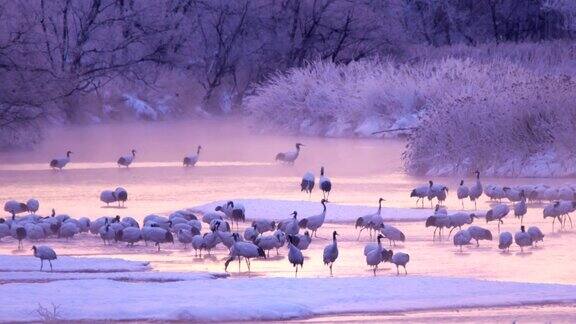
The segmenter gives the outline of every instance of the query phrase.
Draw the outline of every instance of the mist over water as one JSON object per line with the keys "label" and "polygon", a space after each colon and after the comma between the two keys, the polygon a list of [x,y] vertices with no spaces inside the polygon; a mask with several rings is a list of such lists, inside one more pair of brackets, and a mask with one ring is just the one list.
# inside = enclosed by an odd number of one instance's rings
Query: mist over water
{"label": "mist over water", "polygon": [[[309,199],[299,191],[300,177],[310,169],[318,178],[320,166],[325,166],[327,174],[335,181],[336,189],[333,198],[343,203],[372,203],[377,197],[373,195],[363,195],[357,190],[370,191],[386,177],[390,181],[402,181],[400,155],[403,142],[394,140],[388,141],[384,149],[381,140],[351,139],[333,139],[255,135],[244,122],[221,120],[96,125],[51,130],[47,139],[34,151],[0,153],[0,199],[4,201],[8,199],[25,200],[33,196],[41,201],[40,213],[48,213],[53,206],[58,212],[95,217],[114,213],[139,217],[152,213],[171,211],[214,200],[244,197]],[[117,210],[103,209],[98,198],[100,191],[118,186],[126,187],[130,195],[127,209]],[[294,166],[278,164],[273,160],[277,152],[293,150],[297,141],[306,144]],[[47,166],[50,159],[64,156],[67,149],[72,151],[72,161],[62,172],[52,170]],[[183,157],[196,151],[197,145],[203,145],[197,167],[186,168],[181,165]],[[122,155],[127,155],[133,147],[137,152],[135,161],[128,169],[117,167],[116,160]],[[344,188],[350,188],[349,194],[340,194]]]}
{"label": "mist over water", "polygon": [[[44,143],[34,151],[0,153],[0,201],[11,199],[24,201],[32,197],[39,199],[41,204],[39,214],[48,215],[52,207],[60,214],[68,214],[74,217],[131,216],[139,220],[151,213],[166,213],[216,200],[243,198],[259,198],[320,201],[321,193],[316,189],[311,198],[300,192],[299,183],[303,174],[310,169],[318,179],[320,166],[324,166],[333,184],[330,201],[334,203],[371,205],[376,210],[378,197],[386,198],[385,206],[415,208],[415,202],[409,195],[411,188],[424,184],[429,178],[408,176],[402,169],[401,154],[405,144],[402,140],[284,137],[256,134],[242,122],[222,120],[99,125],[53,129]],[[575,257],[576,236],[571,232],[551,233],[550,219],[542,219],[542,205],[530,205],[524,224],[540,226],[547,236],[543,245],[524,254],[517,253],[501,254],[497,248],[497,223],[474,222],[492,231],[495,239],[459,253],[450,241],[432,242],[432,229],[426,228],[422,222],[397,222],[391,223],[406,233],[407,241],[392,249],[410,253],[411,259],[408,270],[411,275],[436,275],[517,281],[575,283],[575,264],[567,261]],[[196,258],[191,249],[185,250],[181,244],[165,245],[159,254],[154,247],[141,244],[134,248],[126,248],[124,244],[104,245],[98,236],[81,236],[71,241],[51,240],[50,244],[63,255],[109,256],[151,261],[154,269],[164,271],[222,271],[227,251],[219,246],[212,256]],[[330,208],[328,204],[327,223],[319,231],[320,238],[314,240],[306,254],[306,264],[299,276],[320,277],[329,275],[320,257],[332,230],[339,231],[342,252],[335,269],[336,276],[371,276],[370,270],[366,267],[362,250],[369,238],[366,233],[359,242],[353,224],[330,224]],[[252,276],[293,276],[293,270],[285,259],[286,252],[284,247],[278,256],[272,250],[270,260],[254,262]],[[119,186],[126,188],[130,194],[125,208],[107,207],[99,200],[100,191]],[[572,179],[482,179],[484,185],[492,183],[513,185],[543,183],[554,185],[570,183]],[[273,160],[277,152],[293,150],[297,141],[305,144],[294,166],[279,164]],[[433,178],[451,188],[446,205],[452,211],[462,208],[454,193],[460,178]],[[72,162],[62,171],[49,170],[48,163],[51,158],[64,156],[67,150],[73,151]],[[186,168],[182,166],[182,157],[196,151],[197,145],[203,146],[197,167]],[[130,168],[120,168],[115,164],[119,156],[128,154],[132,148],[136,149],[136,160]],[[501,230],[515,232],[519,227],[519,221],[509,214]],[[16,253],[14,244],[0,244],[0,253]],[[483,196],[477,205],[480,210],[487,210],[492,204]],[[395,275],[395,271],[387,263],[379,275]],[[228,270],[237,277],[237,263]],[[563,262],[563,267],[549,267],[555,262]],[[470,186],[473,177],[464,178]],[[474,208],[467,200],[465,208]],[[248,225],[241,224],[240,233]]]}

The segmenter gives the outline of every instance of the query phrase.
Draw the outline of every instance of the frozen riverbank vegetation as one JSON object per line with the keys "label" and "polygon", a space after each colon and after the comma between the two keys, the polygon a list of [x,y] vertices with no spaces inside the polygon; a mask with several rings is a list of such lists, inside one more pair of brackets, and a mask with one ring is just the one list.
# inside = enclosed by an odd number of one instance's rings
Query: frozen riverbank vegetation
{"label": "frozen riverbank vegetation", "polygon": [[[416,56],[402,63],[392,59],[365,61],[341,65],[325,62],[315,62],[306,67],[279,74],[262,84],[254,95],[245,101],[245,109],[257,120],[272,120],[270,127],[297,134],[332,136],[371,136],[374,131],[390,129],[407,129],[400,132],[381,133],[377,136],[408,134],[408,147],[404,156],[406,169],[411,173],[432,175],[465,174],[480,168],[487,175],[510,176],[560,176],[576,174],[569,148],[574,146],[576,109],[573,98],[576,88],[573,80],[576,52],[573,45],[558,42],[544,44],[467,47],[461,46],[426,51],[422,48],[412,51]],[[282,114],[272,114],[272,110],[280,110]]]}

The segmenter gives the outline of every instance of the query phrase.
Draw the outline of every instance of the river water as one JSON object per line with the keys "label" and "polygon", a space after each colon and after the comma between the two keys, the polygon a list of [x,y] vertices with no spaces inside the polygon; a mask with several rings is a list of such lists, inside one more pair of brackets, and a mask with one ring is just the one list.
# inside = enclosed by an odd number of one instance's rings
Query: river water
{"label": "river water", "polygon": [[[376,205],[377,197],[385,197],[387,206],[415,208],[415,201],[408,196],[411,188],[425,183],[429,178],[409,176],[403,172],[401,158],[405,142],[401,140],[342,139],[257,135],[244,124],[225,121],[172,122],[74,127],[51,130],[46,141],[33,151],[0,153],[0,202],[10,199],[23,200],[33,197],[41,201],[40,214],[49,214],[51,208],[74,217],[87,216],[93,218],[105,215],[132,216],[139,219],[150,213],[165,213],[216,200],[239,198],[308,199],[298,188],[301,176],[309,169],[317,175],[322,165],[334,184],[330,199],[332,203]],[[547,236],[540,247],[520,252],[516,247],[509,253],[498,252],[496,223],[479,225],[492,229],[495,241],[465,248],[462,254],[449,241],[432,242],[432,231],[424,227],[423,222],[397,222],[392,224],[406,233],[407,241],[392,248],[410,253],[409,275],[433,275],[530,282],[563,283],[576,284],[576,231],[551,231],[551,223],[542,219],[542,206],[531,205],[524,224],[539,226]],[[186,250],[179,244],[164,246],[160,254],[151,246],[126,247],[120,244],[105,247],[97,237],[83,235],[70,242],[51,239],[51,244],[63,255],[115,256],[135,260],[150,260],[154,268],[161,271],[222,271],[227,252],[222,247],[209,256],[195,257],[193,250]],[[321,260],[322,251],[333,228],[340,233],[340,257],[334,268],[334,276],[373,276],[365,263],[362,250],[369,237],[356,241],[357,232],[352,224],[325,224],[305,254],[305,266],[298,276],[321,277],[330,275]],[[278,256],[274,251],[268,260],[252,261],[252,272],[248,274],[244,266],[239,273],[237,262],[230,269],[232,276],[294,276],[293,269],[285,258],[287,251],[283,248]],[[99,192],[119,186],[126,188],[130,196],[125,208],[104,208],[99,200]],[[543,183],[553,185],[575,183],[576,179],[483,179],[483,184],[492,183],[513,185]],[[292,150],[295,141],[305,143],[300,157],[293,166],[277,164],[273,158],[278,151]],[[452,188],[446,204],[449,209],[461,208],[455,193],[460,178],[434,178]],[[72,162],[62,171],[49,170],[48,163],[51,158],[64,156],[67,150],[73,151]],[[181,162],[184,155],[195,151],[197,145],[203,145],[200,161],[195,168],[184,168]],[[117,167],[115,162],[119,156],[128,154],[132,148],[137,149],[136,161],[129,169]],[[17,253],[15,244],[6,240],[0,243],[0,253]],[[516,232],[520,222],[509,216],[501,229]],[[397,275],[388,263],[377,273],[381,276]],[[488,209],[491,203],[481,198],[478,209]],[[316,191],[310,199],[319,200],[321,195]],[[474,178],[470,176],[464,179],[469,182]]]}

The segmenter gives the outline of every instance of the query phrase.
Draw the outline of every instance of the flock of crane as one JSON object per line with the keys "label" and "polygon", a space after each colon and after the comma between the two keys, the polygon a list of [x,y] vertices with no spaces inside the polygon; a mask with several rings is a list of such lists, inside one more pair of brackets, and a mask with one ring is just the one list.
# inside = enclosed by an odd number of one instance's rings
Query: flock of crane
{"label": "flock of crane", "polygon": [[[202,250],[209,254],[219,245],[223,245],[230,253],[224,264],[226,272],[230,263],[237,259],[240,267],[242,257],[251,272],[251,259],[268,257],[271,249],[277,251],[286,245],[288,252],[287,259],[294,268],[296,277],[304,262],[303,251],[307,250],[326,220],[328,199],[332,187],[332,183],[321,166],[318,185],[323,194],[321,214],[299,218],[296,210],[286,219],[274,221],[263,219],[256,219],[240,234],[239,222],[245,222],[247,211],[239,202],[229,201],[200,216],[188,210],[178,210],[167,217],[153,214],[146,216],[141,223],[131,217],[103,217],[93,220],[83,217],[77,219],[64,214],[57,214],[53,208],[50,216],[43,217],[36,214],[39,208],[39,201],[31,199],[24,203],[12,200],[5,203],[4,210],[13,216],[8,219],[0,218],[0,239],[11,236],[18,241],[18,248],[23,249],[23,240],[38,241],[54,237],[70,239],[81,233],[88,233],[99,236],[105,244],[124,242],[130,246],[142,241],[147,245],[152,242],[159,252],[161,244],[179,242],[194,249],[196,255],[202,256]],[[498,221],[499,248],[507,251],[514,242],[522,249],[543,240],[544,236],[538,227],[533,226],[525,230],[524,224],[514,236],[508,232],[500,233],[500,225],[510,212],[510,207],[501,201],[508,198],[513,204],[514,215],[523,223],[523,217],[527,211],[527,201],[551,201],[544,209],[544,218],[549,217],[559,221],[563,229],[568,219],[572,225],[570,213],[576,209],[576,190],[570,187],[555,188],[539,185],[534,186],[504,187],[493,185],[481,186],[480,172],[475,171],[476,181],[470,189],[461,181],[456,194],[462,202],[467,198],[475,203],[483,194],[499,202],[483,215],[487,222]],[[427,185],[412,189],[410,196],[417,198],[416,204],[428,199],[433,207],[433,199],[438,200],[433,213],[426,221],[425,226],[434,228],[433,241],[438,237],[442,241],[443,229],[450,229],[448,239],[457,227],[458,231],[453,237],[453,244],[461,249],[475,240],[478,246],[480,240],[492,240],[492,233],[487,229],[471,224],[482,215],[475,213],[459,212],[451,214],[442,206],[448,195],[448,186],[429,181]],[[368,230],[371,237],[375,236],[376,240],[367,244],[364,249],[366,264],[372,268],[375,276],[379,265],[384,262],[396,264],[397,275],[403,266],[405,275],[410,256],[403,252],[394,252],[383,247],[382,240],[387,239],[391,245],[406,241],[406,236],[401,230],[385,222],[382,213],[383,198],[379,198],[377,212],[356,218],[355,227],[359,229],[358,240],[364,230]],[[333,230],[331,242],[323,249],[323,263],[329,267],[330,276],[339,254],[337,232]],[[128,198],[128,192],[120,187],[113,190],[104,190],[99,199],[107,205],[114,202],[124,204]],[[41,259],[41,270],[45,259],[50,262],[57,258],[55,251],[47,246],[33,246],[34,255]],[[297,142],[295,151],[278,153],[275,160],[285,163],[293,163],[298,157],[303,144]],[[311,195],[316,183],[315,175],[308,171],[302,178],[299,189]],[[70,161],[70,150],[65,158],[51,160],[50,167],[61,169]],[[118,166],[129,166],[134,160],[136,151],[132,150],[131,155],[118,158]],[[192,166],[197,163],[201,147],[199,145],[196,154],[184,158],[183,165]],[[202,234],[204,225],[209,229]],[[23,212],[30,214],[16,217]],[[470,225],[466,230],[461,228]]]}

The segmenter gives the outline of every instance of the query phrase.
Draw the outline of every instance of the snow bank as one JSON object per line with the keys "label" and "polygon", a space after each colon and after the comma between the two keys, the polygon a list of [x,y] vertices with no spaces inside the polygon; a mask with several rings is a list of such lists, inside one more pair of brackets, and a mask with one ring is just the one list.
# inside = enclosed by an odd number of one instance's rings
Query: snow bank
{"label": "snow bank", "polygon": [[[116,272],[143,271],[151,269],[148,262],[129,261],[115,258],[98,258],[78,257],[58,256],[57,260],[52,261],[54,271],[63,272]],[[40,268],[40,260],[32,256],[24,256],[0,255],[0,272],[15,271],[38,271]],[[44,265],[44,269],[49,269],[49,264],[45,260]]]}
{"label": "snow bank", "polygon": [[[243,204],[246,210],[246,217],[251,220],[258,219],[280,220],[290,218],[290,213],[297,210],[299,219],[322,213],[322,205],[317,202],[305,201],[278,200],[266,199],[232,199],[236,203]],[[374,214],[377,210],[378,206],[346,205],[327,203],[327,209],[326,222],[335,223],[347,223],[356,221],[358,217],[370,214]],[[433,213],[430,209],[416,209],[400,208],[382,207],[382,216],[385,221],[417,221],[424,220]],[[207,212],[213,212],[216,206],[225,204],[228,201],[216,201],[188,209],[192,212],[198,212],[203,214]]]}
{"label": "snow bank", "polygon": [[0,284],[30,282],[44,282],[60,280],[83,280],[104,279],[131,282],[158,282],[181,281],[202,280],[224,278],[229,275],[225,273],[193,272],[157,272],[153,271],[125,272],[59,272],[59,269],[56,267],[53,272],[45,271],[17,271],[1,272],[0,279]]}
{"label": "snow bank", "polygon": [[11,305],[0,312],[0,320],[13,322],[39,320],[36,310],[40,304],[44,307],[58,306],[57,319],[62,320],[143,320],[220,321],[258,320],[279,320],[333,314],[383,312],[469,307],[508,306],[535,303],[576,303],[576,286],[566,285],[501,282],[439,277],[392,276],[384,277],[301,279],[279,278],[253,278],[152,283],[132,283],[107,280],[89,280],[57,281],[46,283],[17,283],[0,285],[0,296],[3,305]]}

